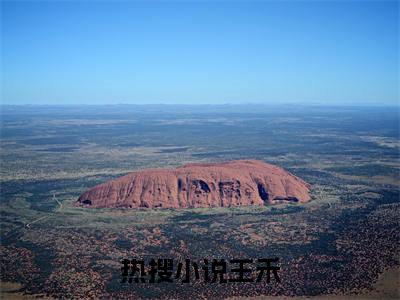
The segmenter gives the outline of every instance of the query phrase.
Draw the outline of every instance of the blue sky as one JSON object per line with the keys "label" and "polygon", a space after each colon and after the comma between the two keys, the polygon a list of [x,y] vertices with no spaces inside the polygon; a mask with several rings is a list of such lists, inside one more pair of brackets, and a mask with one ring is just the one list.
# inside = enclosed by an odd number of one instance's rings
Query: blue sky
{"label": "blue sky", "polygon": [[324,1],[235,1],[199,2],[139,1],[108,2],[86,1],[49,2],[39,1],[2,1],[1,5],[2,13],[2,82],[1,103],[6,104],[52,104],[183,103],[187,104],[208,103],[213,104],[259,102],[268,104],[291,103],[311,104],[397,105],[399,100],[399,3],[383,1]]}

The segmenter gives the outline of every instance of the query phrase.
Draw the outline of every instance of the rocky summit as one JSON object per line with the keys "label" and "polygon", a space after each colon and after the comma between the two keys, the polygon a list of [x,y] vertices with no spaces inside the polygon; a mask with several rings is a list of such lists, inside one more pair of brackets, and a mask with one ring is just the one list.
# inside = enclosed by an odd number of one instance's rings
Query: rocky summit
{"label": "rocky summit", "polygon": [[255,205],[267,205],[282,202],[306,202],[310,200],[309,191],[309,185],[301,179],[277,166],[255,160],[238,160],[220,163],[209,163],[189,164],[173,169],[148,169],[130,173],[124,176],[96,186],[82,194],[77,201],[77,205],[102,208],[110,207],[117,208],[178,208],[201,207],[221,207]]}

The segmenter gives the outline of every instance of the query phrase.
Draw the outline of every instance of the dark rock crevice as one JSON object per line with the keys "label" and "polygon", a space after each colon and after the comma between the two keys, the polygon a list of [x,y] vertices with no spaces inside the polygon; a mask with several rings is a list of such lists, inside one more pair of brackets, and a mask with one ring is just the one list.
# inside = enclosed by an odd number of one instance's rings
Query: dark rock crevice
{"label": "dark rock crevice", "polygon": [[262,183],[258,183],[257,185],[258,191],[260,197],[264,202],[268,201],[269,197],[269,195],[264,186]]}

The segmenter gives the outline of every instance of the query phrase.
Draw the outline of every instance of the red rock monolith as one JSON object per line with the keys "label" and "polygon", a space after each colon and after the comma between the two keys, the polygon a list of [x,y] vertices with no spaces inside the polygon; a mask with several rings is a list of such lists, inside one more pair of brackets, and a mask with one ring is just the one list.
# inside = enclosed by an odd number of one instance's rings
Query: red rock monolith
{"label": "red rock monolith", "polygon": [[306,202],[310,200],[308,184],[299,178],[279,167],[258,160],[239,160],[221,163],[203,163],[189,164],[173,169],[150,169],[134,172],[96,186],[81,195],[78,200],[78,205],[103,208],[109,207],[128,208],[178,208],[201,207],[221,207],[255,205],[266,205],[284,201],[299,202]]}

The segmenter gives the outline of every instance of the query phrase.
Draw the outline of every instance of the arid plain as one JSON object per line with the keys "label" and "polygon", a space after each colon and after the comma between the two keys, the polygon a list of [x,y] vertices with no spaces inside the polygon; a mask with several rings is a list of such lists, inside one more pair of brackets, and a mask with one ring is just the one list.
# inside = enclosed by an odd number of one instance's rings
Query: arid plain
{"label": "arid plain", "polygon": [[[93,298],[229,298],[247,296],[303,297],[308,296],[342,297],[359,299],[361,295],[377,295],[376,287],[386,274],[398,275],[399,257],[399,182],[399,116],[397,108],[292,106],[156,106],[4,106],[1,113],[1,274],[3,297]],[[150,168],[173,168],[189,163],[221,162],[239,159],[256,159],[283,167],[310,184],[312,200],[306,203],[287,203],[263,206],[181,209],[115,209],[75,207],[75,203],[80,195],[91,187],[134,171]],[[121,258],[172,258],[176,261],[190,259],[279,257],[281,282],[228,284],[194,282],[190,283],[121,284]],[[390,297],[399,295],[392,283]]]}

